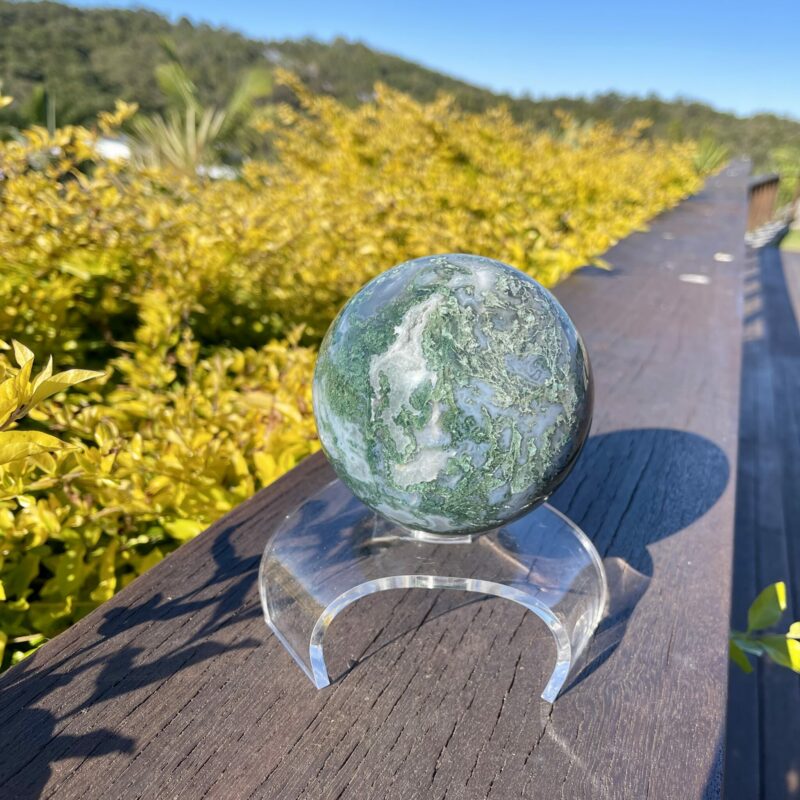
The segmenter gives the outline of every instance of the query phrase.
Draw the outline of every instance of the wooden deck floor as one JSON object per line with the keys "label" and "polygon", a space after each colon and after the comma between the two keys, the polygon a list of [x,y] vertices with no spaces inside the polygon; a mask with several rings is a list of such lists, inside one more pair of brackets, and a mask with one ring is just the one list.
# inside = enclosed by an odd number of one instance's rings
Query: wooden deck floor
{"label": "wooden deck floor", "polygon": [[[734,627],[745,627],[747,607],[760,589],[772,582],[784,579],[788,585],[793,619],[800,615],[800,327],[800,255],[767,248],[751,253],[745,275],[744,302],[744,330],[739,455],[737,485],[734,582],[732,612]],[[725,796],[730,800],[781,800],[800,797],[800,676],[763,661],[749,677],[732,666],[730,679]]]}

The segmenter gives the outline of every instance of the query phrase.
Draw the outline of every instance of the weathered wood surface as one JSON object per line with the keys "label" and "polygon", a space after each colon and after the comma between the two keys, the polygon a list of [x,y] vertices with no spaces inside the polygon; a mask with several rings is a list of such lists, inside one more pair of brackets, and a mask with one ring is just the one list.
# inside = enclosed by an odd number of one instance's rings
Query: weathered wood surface
{"label": "weathered wood surface", "polygon": [[[800,331],[797,320],[800,309],[800,254],[783,253],[773,247],[752,252],[746,264],[740,436],[737,488],[733,606],[733,627],[745,628],[749,603],[763,587],[779,579],[787,582],[792,620],[800,616],[800,401]],[[730,800],[788,800],[800,797],[800,677],[767,661],[758,662],[754,674],[747,676],[732,666],[729,699],[726,797]]]}
{"label": "weathered wood surface", "polygon": [[[614,248],[607,256],[615,271],[583,270],[557,289],[588,343],[597,382],[595,426],[583,456],[553,502],[581,525],[604,555],[611,582],[612,611],[595,640],[590,663],[552,708],[538,698],[555,656],[549,635],[535,616],[506,601],[451,592],[393,591],[361,600],[336,619],[330,632],[329,666],[339,682],[318,693],[263,624],[256,587],[258,561],[270,531],[285,512],[330,478],[330,469],[316,456],[230,514],[0,680],[0,797],[21,798],[355,798],[645,798],[686,800],[719,794],[727,675],[726,649],[732,553],[740,362],[741,296],[747,167],[736,163],[697,195]],[[714,260],[718,251],[734,255],[731,263]]]}

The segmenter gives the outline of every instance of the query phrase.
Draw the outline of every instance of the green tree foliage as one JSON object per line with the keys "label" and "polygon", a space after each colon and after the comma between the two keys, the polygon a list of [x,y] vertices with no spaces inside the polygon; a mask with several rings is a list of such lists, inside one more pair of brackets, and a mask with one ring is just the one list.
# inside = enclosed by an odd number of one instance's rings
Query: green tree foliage
{"label": "green tree foliage", "polygon": [[178,58],[170,49],[170,62],[156,67],[156,80],[168,103],[167,112],[137,117],[133,122],[134,154],[144,165],[160,168],[168,167],[189,175],[220,161],[235,161],[247,146],[248,134],[253,133],[252,126],[256,102],[272,92],[272,76],[264,67],[252,67],[241,76],[228,102],[221,109],[214,106],[203,106],[197,88]]}
{"label": "green tree foliage", "polygon": [[188,68],[200,92],[200,101],[205,104],[224,107],[233,92],[238,78],[245,70],[264,61],[264,44],[228,31],[193,25],[185,19],[173,24],[160,15],[145,10],[80,9],[50,2],[9,3],[2,0],[0,6],[0,76],[4,81],[5,92],[18,101],[3,114],[3,122],[21,125],[33,121],[22,116],[26,104],[37,86],[44,86],[55,99],[58,125],[93,121],[99,111],[113,108],[116,99],[137,102],[144,113],[166,112],[168,104],[155,79],[155,67],[165,62],[164,39],[173,40],[176,55]]}
{"label": "green tree foliage", "polygon": [[781,175],[778,202],[782,205],[800,198],[800,137],[796,137],[793,142],[771,150],[764,171],[777,173]]}
{"label": "green tree foliage", "polygon": [[[163,40],[167,37],[174,42],[174,51],[198,88],[198,101],[204,106],[224,107],[234,92],[239,76],[249,68],[283,66],[298,74],[315,93],[331,95],[353,107],[371,98],[374,84],[378,81],[427,103],[442,91],[454,97],[463,110],[481,112],[505,101],[515,119],[551,131],[561,130],[557,110],[567,111],[578,123],[603,119],[624,130],[638,119],[647,118],[653,123],[647,135],[655,138],[709,140],[727,148],[732,155],[750,154],[759,170],[767,170],[772,150],[800,142],[800,122],[766,113],[744,118],[689,100],[664,101],[654,96],[635,98],[609,93],[589,98],[518,99],[479,88],[408,61],[341,38],[326,44],[309,39],[265,42],[249,39],[232,31],[193,24],[184,18],[175,23],[146,10],[80,9],[49,2],[0,2],[0,79],[4,79],[6,92],[19,100],[11,108],[0,111],[0,125],[21,127],[34,121],[31,111],[42,108],[41,98],[31,104],[31,97],[43,87],[55,108],[57,124],[91,122],[99,111],[113,108],[116,98],[137,103],[144,114],[167,113],[168,103],[154,78],[155,70],[164,61]],[[288,99],[278,91],[275,99]]]}

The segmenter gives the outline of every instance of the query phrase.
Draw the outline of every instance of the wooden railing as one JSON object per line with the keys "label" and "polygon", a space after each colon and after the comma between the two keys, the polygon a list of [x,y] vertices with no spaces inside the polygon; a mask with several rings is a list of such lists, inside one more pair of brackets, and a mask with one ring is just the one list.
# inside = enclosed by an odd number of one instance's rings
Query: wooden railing
{"label": "wooden railing", "polygon": [[[552,640],[537,618],[512,603],[437,592],[388,592],[358,601],[333,623],[330,687],[318,693],[263,622],[257,587],[258,562],[271,532],[296,506],[334,476],[319,453],[230,513],[0,678],[0,798],[143,797],[372,800],[376,798],[532,798],[699,800],[719,796],[723,764],[740,382],[742,278],[747,165],[734,161],[694,198],[652,221],[650,229],[622,241],[606,255],[614,270],[582,269],[554,290],[588,343],[596,378],[595,426],[574,471],[550,501],[583,528],[603,556],[609,579],[610,605],[581,670],[552,707],[538,699],[552,664]],[[717,251],[731,254],[732,261],[708,258]]]}
{"label": "wooden railing", "polygon": [[774,219],[776,208],[780,178],[779,174],[766,174],[752,179],[748,187],[748,209],[747,232],[751,232]]}

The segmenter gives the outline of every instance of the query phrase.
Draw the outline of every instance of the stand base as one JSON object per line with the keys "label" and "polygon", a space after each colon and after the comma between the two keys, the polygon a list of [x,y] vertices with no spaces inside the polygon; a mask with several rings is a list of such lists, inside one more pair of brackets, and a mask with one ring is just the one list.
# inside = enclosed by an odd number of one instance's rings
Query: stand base
{"label": "stand base", "polygon": [[540,617],[552,632],[556,645],[556,665],[541,697],[552,704],[603,615],[607,599],[607,585],[601,559],[589,539],[569,520],[546,503],[522,518],[493,531],[479,535],[447,536],[411,531],[386,520],[364,505],[337,479],[304,502],[285,519],[266,547],[259,573],[260,594],[267,624],[319,690],[330,684],[323,649],[324,636],[332,620],[344,607],[371,593],[397,588],[454,589],[494,595],[519,603]]}

